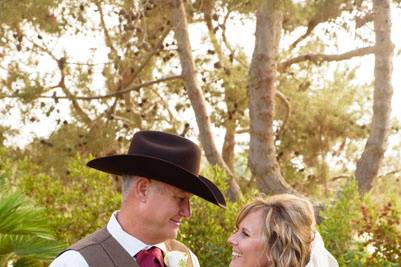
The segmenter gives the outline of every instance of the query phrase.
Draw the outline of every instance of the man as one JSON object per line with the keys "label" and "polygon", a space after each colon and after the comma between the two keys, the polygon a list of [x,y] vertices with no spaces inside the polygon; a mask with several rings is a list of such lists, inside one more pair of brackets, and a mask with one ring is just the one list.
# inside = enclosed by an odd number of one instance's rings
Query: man
{"label": "man", "polygon": [[206,178],[199,175],[200,161],[201,154],[198,146],[189,140],[175,135],[154,131],[140,131],[134,135],[129,149],[128,154],[98,158],[88,162],[88,166],[104,172],[123,176],[123,199],[120,210],[114,213],[106,227],[77,242],[61,254],[51,263],[50,267],[71,266],[77,267],[86,266],[107,267],[111,266],[156,267],[164,267],[163,255],[171,251],[181,251],[187,255],[186,266],[191,267],[200,267],[196,256],[182,244],[175,240],[180,225],[181,219],[190,217],[191,213],[190,204],[190,199],[193,194],[221,207],[225,207],[225,200],[218,187]]}

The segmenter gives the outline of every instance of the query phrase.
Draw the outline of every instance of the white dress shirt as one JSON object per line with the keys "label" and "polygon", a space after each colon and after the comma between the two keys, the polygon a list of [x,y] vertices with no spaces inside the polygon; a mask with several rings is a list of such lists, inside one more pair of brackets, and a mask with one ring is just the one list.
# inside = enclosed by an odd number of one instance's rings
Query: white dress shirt
{"label": "white dress shirt", "polygon": [[[107,230],[113,237],[128,253],[133,258],[140,250],[148,249],[153,246],[160,248],[165,254],[167,250],[164,243],[153,245],[149,245],[144,243],[138,239],[129,234],[123,230],[116,218],[117,211],[112,214],[112,215],[107,225]],[[89,267],[83,256],[77,251],[73,250],[68,250],[56,258],[48,267]],[[191,252],[190,251],[193,264],[194,267],[200,267],[200,265],[196,255]]]}
{"label": "white dress shirt", "polygon": [[319,232],[315,231],[315,237],[312,243],[311,255],[310,260],[306,266],[304,267],[337,267],[339,266],[336,260],[326,248],[325,248],[323,240]]}

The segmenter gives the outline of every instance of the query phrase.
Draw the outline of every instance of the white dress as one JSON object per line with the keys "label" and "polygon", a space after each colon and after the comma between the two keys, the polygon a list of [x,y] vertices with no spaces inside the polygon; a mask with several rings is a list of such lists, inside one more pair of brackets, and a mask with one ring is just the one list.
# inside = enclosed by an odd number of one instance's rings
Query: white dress
{"label": "white dress", "polygon": [[311,255],[310,260],[306,266],[307,267],[337,267],[339,266],[336,260],[326,248],[325,248],[323,240],[319,232],[315,231],[315,237],[312,243]]}

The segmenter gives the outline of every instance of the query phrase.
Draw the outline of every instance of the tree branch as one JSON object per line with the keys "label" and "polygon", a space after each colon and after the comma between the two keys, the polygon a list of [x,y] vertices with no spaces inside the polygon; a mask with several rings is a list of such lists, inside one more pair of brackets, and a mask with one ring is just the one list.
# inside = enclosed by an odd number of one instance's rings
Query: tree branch
{"label": "tree branch", "polygon": [[[377,179],[386,177],[390,175],[396,174],[401,172],[401,169],[397,169],[390,171],[381,175],[377,176]],[[348,178],[352,177],[352,174],[348,175],[342,175],[334,177],[329,180],[334,181],[341,179]]]}
{"label": "tree branch", "polygon": [[[126,89],[122,90],[112,93],[104,95],[96,96],[74,96],[70,94],[63,96],[40,96],[37,98],[48,98],[61,99],[65,99],[84,100],[88,100],[103,99],[115,97],[119,96],[130,91],[139,89],[140,88],[151,86],[151,85],[171,80],[183,78],[182,77],[181,75],[175,75],[177,76],[173,76],[167,77],[153,81],[143,83],[139,85],[135,85],[135,84],[131,87],[127,87]],[[20,96],[18,95],[15,95],[11,96],[5,96],[8,98],[17,98]]]}
{"label": "tree branch", "polygon": [[[160,40],[153,46],[153,50],[149,52],[146,56],[146,57],[142,63],[139,67],[139,68],[135,70],[135,71],[132,75],[132,77],[137,77],[140,72],[145,68],[153,56],[158,52],[159,52],[160,48],[162,45],[165,39],[165,38],[170,31],[170,26],[167,26],[165,30],[162,32]],[[133,82],[127,87],[133,86],[134,80]]]}
{"label": "tree branch", "polygon": [[[26,40],[28,40],[32,43],[34,47],[47,54],[56,62],[61,76],[59,83],[55,86],[50,87],[52,88],[56,88],[58,87],[62,89],[62,90],[65,94],[67,99],[71,100],[72,104],[72,105],[75,109],[79,117],[89,126],[92,121],[89,117],[81,107],[65,84],[65,69],[66,59],[65,57],[57,58],[48,48],[38,44],[32,40],[28,39]],[[42,97],[37,97],[40,98]]]}
{"label": "tree branch", "polygon": [[341,15],[342,12],[347,9],[347,4],[344,5],[343,1],[324,0],[316,2],[316,8],[314,13],[309,20],[308,23],[306,32],[302,35],[294,42],[290,46],[290,50],[294,48],[303,40],[312,33],[313,30],[321,23],[327,22],[331,19],[334,19]]}
{"label": "tree branch", "polygon": [[307,36],[311,34],[313,30],[318,24],[319,23],[310,23],[308,26],[307,31],[297,39],[291,44],[289,50],[291,50],[295,48],[298,44],[300,42],[306,38]]}
{"label": "tree branch", "polygon": [[63,57],[57,60],[57,61],[61,76],[60,83],[59,81],[58,87],[60,87],[65,94],[68,99],[72,102],[72,105],[75,109],[79,117],[84,121],[87,126],[91,125],[92,121],[88,115],[81,107],[75,98],[74,94],[72,94],[65,84],[65,74],[64,69],[65,65],[65,58]]}
{"label": "tree branch", "polygon": [[309,54],[303,55],[284,61],[280,63],[279,64],[278,68],[280,72],[283,72],[289,67],[293,64],[295,64],[306,61],[310,61],[314,63],[317,63],[325,61],[327,62],[334,61],[340,61],[349,59],[355,57],[359,57],[364,56],[369,54],[373,54],[375,50],[375,46],[372,46],[368,47],[360,48],[358,49],[349,51],[345,53],[341,54],[336,54],[332,55],[326,54]]}
{"label": "tree branch", "polygon": [[224,54],[218,41],[215,33],[213,27],[211,16],[211,11],[212,10],[208,9],[204,11],[204,20],[205,20],[208,31],[209,37],[216,53],[219,60],[222,65],[223,63],[223,67],[228,67],[226,63],[227,63],[227,60]]}
{"label": "tree branch", "polygon": [[363,17],[357,17],[355,18],[356,28],[360,28],[361,27],[367,23],[373,21],[374,17],[374,13],[372,12],[371,12],[367,14]]}
{"label": "tree branch", "polygon": [[341,179],[347,179],[351,177],[353,175],[338,175],[340,176],[336,176],[330,179],[330,180],[334,182],[335,181]]}
{"label": "tree branch", "polygon": [[[222,38],[223,42],[227,48],[231,53],[231,56],[229,57],[234,57],[235,53],[235,51],[234,49],[229,42],[226,35],[226,23],[228,18],[230,14],[230,12],[229,10],[224,19],[222,33]],[[237,60],[243,67],[247,68],[249,67],[249,63],[247,62],[245,58],[237,57],[234,59]]]}
{"label": "tree branch", "polygon": [[169,122],[171,126],[172,126],[175,131],[177,131],[176,126],[176,120],[174,115],[170,109],[164,98],[155,90],[152,88],[151,87],[151,91],[156,94],[159,98],[161,102],[161,103],[167,111],[169,115]]}
{"label": "tree branch", "polygon": [[283,136],[284,132],[285,132],[288,121],[291,114],[291,106],[288,100],[284,94],[281,91],[277,90],[276,91],[276,95],[286,107],[287,109],[285,110],[287,110],[286,114],[279,131],[277,134],[276,138],[279,139]]}
{"label": "tree branch", "polygon": [[115,54],[116,52],[116,51],[113,45],[104,19],[104,15],[103,10],[101,5],[101,1],[95,1],[95,5],[96,5],[99,12],[100,18],[101,27],[103,28],[105,38],[105,42],[106,46],[110,48]]}
{"label": "tree branch", "polygon": [[111,115],[111,116],[113,119],[120,120],[132,126],[133,127],[137,126],[136,125],[136,123],[125,117],[116,115],[114,114]]}
{"label": "tree branch", "polygon": [[401,169],[395,169],[397,170],[390,171],[381,175],[377,176],[377,178],[381,178],[386,177],[390,175],[396,174],[400,172],[401,172]]}
{"label": "tree branch", "polygon": [[50,49],[39,44],[28,38],[25,38],[32,43],[33,47],[36,47],[38,50],[43,52],[49,55],[54,61],[58,62],[58,58],[52,53]]}

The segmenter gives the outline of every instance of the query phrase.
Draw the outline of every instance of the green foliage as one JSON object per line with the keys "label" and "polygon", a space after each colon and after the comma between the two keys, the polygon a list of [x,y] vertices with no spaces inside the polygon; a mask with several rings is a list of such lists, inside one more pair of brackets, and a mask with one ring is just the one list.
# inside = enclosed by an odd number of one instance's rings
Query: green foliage
{"label": "green foliage", "polygon": [[356,249],[346,254],[345,257],[347,260],[348,266],[355,266],[355,262],[362,263],[366,266],[378,267],[381,266],[399,266],[401,263],[401,216],[400,218],[401,209],[394,204],[395,200],[391,201],[379,206],[371,201],[368,196],[361,207],[362,216],[357,222],[356,233],[358,237],[356,241]]}
{"label": "green foliage", "polygon": [[[354,87],[349,85],[350,81],[354,79],[355,70],[336,70],[333,74],[333,81],[325,81],[323,76],[317,81],[309,80],[308,75],[299,71],[297,75],[298,79],[283,76],[280,80],[280,88],[290,102],[291,115],[286,122],[285,132],[280,134],[280,144],[277,149],[284,176],[289,178],[292,184],[302,191],[317,197],[321,197],[315,187],[310,185],[323,185],[327,187],[327,181],[337,170],[341,173],[347,173],[349,160],[356,152],[349,150],[353,143],[347,143],[348,139],[357,140],[367,136],[366,126],[355,123],[361,120],[367,112],[366,106],[366,93],[367,87]],[[283,121],[289,109],[283,105],[279,105],[277,111],[277,119]],[[334,158],[337,162],[335,171],[329,165],[330,158]],[[327,72],[327,67],[322,67],[322,73]],[[292,164],[295,159],[300,164]],[[314,77],[318,77],[322,74],[316,73]]]}
{"label": "green foliage", "polygon": [[357,184],[355,180],[353,180],[348,183],[336,197],[335,202],[329,204],[328,208],[320,213],[323,220],[322,224],[319,225],[319,230],[325,242],[326,247],[336,258],[341,266],[345,262],[344,255],[352,249],[353,226],[353,222],[360,217],[359,209],[361,202],[357,188]]}
{"label": "green foliage", "polygon": [[33,206],[32,201],[25,197],[21,192],[10,190],[11,186],[5,180],[4,175],[0,179],[1,190],[0,191],[0,267],[11,265],[16,266],[42,266],[42,262],[48,261],[55,257],[65,246],[61,243],[54,240],[52,231],[45,213],[44,209]]}
{"label": "green foliage", "polygon": [[359,267],[366,266],[374,267],[387,266],[398,266],[401,262],[401,216],[400,218],[401,211],[396,199],[389,200],[383,204],[376,203],[368,196],[361,200],[358,193],[356,182],[353,180],[347,184],[336,198],[335,202],[330,204],[328,208],[320,214],[323,219],[323,223],[319,225],[319,229],[325,241],[325,245],[328,249],[336,258],[341,266]]}
{"label": "green foliage", "polygon": [[[235,219],[240,209],[244,204],[249,202],[256,194],[255,191],[245,195],[242,200],[235,203],[227,202],[227,208],[223,210],[215,205],[210,204],[199,198],[194,197],[192,201],[192,216],[181,225],[178,239],[191,248],[198,257],[201,266],[211,266],[222,267],[228,266],[231,258],[231,248],[227,242],[228,237],[232,234],[235,229]],[[226,181],[227,177],[223,170],[216,167],[210,167],[205,170],[204,175],[212,180],[223,192],[227,192],[227,188]]]}
{"label": "green foliage", "polygon": [[108,175],[84,166],[88,159],[83,159],[78,155],[73,158],[65,160],[68,171],[66,175],[60,176],[43,173],[32,174],[30,171],[31,165],[28,163],[21,164],[19,183],[21,189],[35,199],[40,204],[45,206],[49,217],[51,226],[56,230],[56,236],[67,243],[71,244],[106,224],[112,212],[118,208],[121,200],[120,194],[113,187],[112,181]]}
{"label": "green foliage", "polygon": [[17,26],[20,22],[25,21],[29,21],[34,23],[38,25],[49,32],[53,32],[57,30],[56,21],[55,17],[51,13],[51,8],[55,7],[58,3],[58,1],[50,0],[20,0],[16,1],[10,0],[2,0],[0,3],[0,23],[8,24],[13,26]]}
{"label": "green foliage", "polygon": [[[74,158],[77,152],[84,157],[88,156],[90,154],[97,155],[107,153],[114,154],[118,147],[115,134],[116,134],[115,125],[113,122],[105,123],[102,121],[96,121],[96,125],[89,129],[85,127],[80,127],[75,124],[63,123],[63,125],[48,138],[46,140],[40,139],[35,139],[30,145],[26,159],[38,166],[47,173],[53,175],[65,175],[68,171],[68,167],[66,163],[66,159]],[[49,155],[58,155],[50,158]]]}

